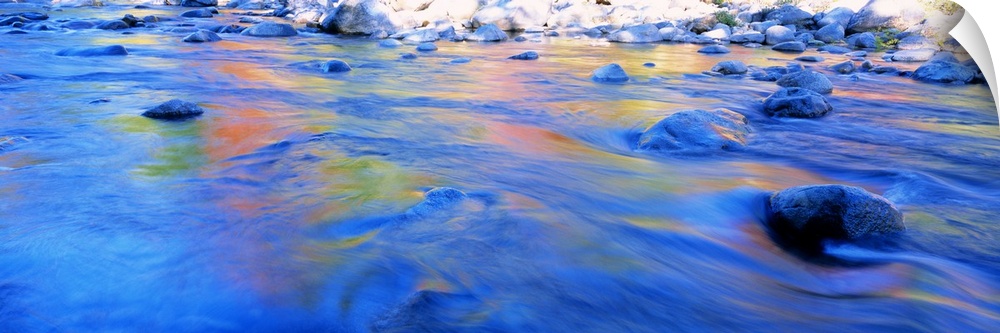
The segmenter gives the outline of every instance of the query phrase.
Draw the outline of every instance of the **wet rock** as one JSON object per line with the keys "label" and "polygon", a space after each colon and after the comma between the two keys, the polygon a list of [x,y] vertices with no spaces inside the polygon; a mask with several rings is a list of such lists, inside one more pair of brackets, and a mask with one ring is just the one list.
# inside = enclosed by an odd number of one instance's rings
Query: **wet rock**
{"label": "wet rock", "polygon": [[383,40],[379,40],[379,46],[385,48],[395,48],[400,46],[403,44],[399,41],[394,39],[387,39]]}
{"label": "wet rock", "polygon": [[870,72],[877,74],[883,74],[896,73],[900,71],[896,68],[891,66],[874,66],[874,67],[870,69]]}
{"label": "wet rock", "polygon": [[11,26],[17,23],[23,24],[27,22],[31,22],[27,19],[19,16],[12,16],[14,17],[9,17],[2,20],[0,20],[0,26]]}
{"label": "wet rock", "polygon": [[128,24],[123,21],[119,20],[108,20],[99,24],[94,28],[105,30],[118,30],[131,28]]}
{"label": "wet rock", "polygon": [[795,60],[805,62],[822,62],[826,60],[823,57],[819,56],[802,56],[795,58]]}
{"label": "wet rock", "polygon": [[903,31],[919,23],[925,19],[924,6],[917,0],[871,0],[854,15],[847,27],[848,31],[860,32],[894,28]]}
{"label": "wet rock", "polygon": [[419,57],[415,54],[413,53],[403,53],[405,54],[401,54],[400,58],[404,60],[411,60],[416,59]]}
{"label": "wet rock", "polygon": [[736,60],[732,60],[730,61],[726,61],[720,62],[711,68],[711,71],[716,72],[727,75],[734,74],[745,74],[748,70],[747,66],[743,62]]}
{"label": "wet rock", "polygon": [[472,61],[472,60],[473,59],[464,57],[462,58],[451,59],[450,63],[455,64],[463,64],[468,63]]}
{"label": "wet rock", "polygon": [[834,24],[838,24],[844,27],[849,26],[851,18],[856,14],[852,9],[845,7],[838,7],[827,11],[821,20],[817,21],[817,26],[824,27]]}
{"label": "wet rock", "polygon": [[867,56],[869,54],[865,51],[861,50],[862,51],[856,51],[845,53],[844,56],[852,58],[856,58],[860,57],[862,58]]}
{"label": "wet rock", "polygon": [[527,51],[522,53],[508,57],[508,59],[519,60],[535,60],[539,58],[539,54],[535,51]]}
{"label": "wet rock", "polygon": [[828,46],[823,46],[818,48],[818,51],[831,53],[832,54],[845,54],[852,51],[850,49],[841,46],[827,45]]}
{"label": "wet rock", "polygon": [[471,41],[492,42],[496,42],[508,40],[508,35],[495,24],[488,24],[481,26],[472,34],[466,38]]}
{"label": "wet rock", "polygon": [[795,53],[800,53],[806,51],[806,46],[804,43],[795,41],[796,42],[786,42],[777,44],[772,47],[772,50],[777,51]]}
{"label": "wet rock", "polygon": [[842,185],[811,185],[786,189],[771,196],[768,202],[769,217],[767,221],[768,226],[782,242],[808,252],[820,252],[825,241],[854,241],[869,237],[892,234],[906,230],[902,215],[891,202],[880,196],[866,191],[862,188]]}
{"label": "wet rock", "polygon": [[945,83],[969,83],[975,80],[977,72],[973,68],[959,64],[952,54],[948,52],[941,52],[919,67],[913,74],[912,78],[916,80],[924,82]]}
{"label": "wet rock", "polygon": [[698,50],[699,53],[708,54],[725,54],[730,52],[730,50],[724,46],[720,45],[711,45],[702,48]]}
{"label": "wet rock", "polygon": [[457,206],[468,198],[467,194],[459,190],[448,187],[437,187],[425,192],[425,200],[406,211],[406,216],[411,217],[421,217],[430,215],[436,212]]}
{"label": "wet rock", "polygon": [[856,68],[854,62],[849,60],[850,61],[845,61],[831,66],[830,69],[840,74],[849,74],[854,72]]}
{"label": "wet rock", "polygon": [[186,11],[180,14],[181,17],[192,18],[210,18],[214,16],[212,12],[209,9],[204,8],[198,9]]}
{"label": "wet rock", "polygon": [[232,24],[234,25],[226,25],[218,26],[213,28],[212,31],[218,33],[240,33],[247,28],[238,25]]}
{"label": "wet rock", "polygon": [[735,150],[744,147],[747,143],[747,137],[751,131],[748,120],[741,114],[725,109],[718,109],[713,111],[697,110],[681,111],[666,117],[642,132],[638,139],[636,147],[640,151],[714,150]]}
{"label": "wet rock", "polygon": [[835,43],[840,41],[845,38],[845,29],[839,24],[830,24],[818,30],[815,35],[815,38],[826,43]]}
{"label": "wet rock", "polygon": [[[670,41],[676,36],[680,35],[684,33],[682,30],[675,27],[664,27],[659,29],[658,33],[660,34],[661,40]],[[598,33],[594,37],[598,37],[602,34]]]}
{"label": "wet rock", "polygon": [[740,33],[734,34],[730,36],[730,41],[734,43],[764,43],[767,37],[763,34],[758,32],[746,32],[744,33]]}
{"label": "wet rock", "polygon": [[426,43],[420,43],[416,48],[417,51],[424,52],[436,51],[438,48],[434,43],[428,42],[424,42]]}
{"label": "wet rock", "polygon": [[295,36],[298,34],[292,25],[283,23],[265,22],[250,27],[241,32],[241,35],[259,37],[284,37]]}
{"label": "wet rock", "polygon": [[181,0],[181,6],[186,7],[210,7],[219,5],[217,0]]}
{"label": "wet rock", "polygon": [[507,0],[503,1],[491,1],[485,6],[476,11],[471,20],[474,26],[479,25],[493,24],[498,26],[501,30],[523,30],[532,27],[545,25],[551,15],[551,11],[552,5],[550,1],[524,0]]}
{"label": "wet rock", "polygon": [[783,26],[772,26],[765,31],[765,44],[774,45],[795,40],[794,31]]}
{"label": "wet rock", "polygon": [[848,40],[848,45],[860,48],[873,49],[877,47],[877,42],[876,37],[873,33],[869,32],[864,32],[853,37]]}
{"label": "wet rock", "polygon": [[217,34],[211,31],[205,30],[200,30],[187,36],[183,40],[183,42],[195,43],[214,42],[223,40]]}
{"label": "wet rock", "polygon": [[135,27],[142,21],[131,14],[126,14],[121,20],[127,24],[131,27]]}
{"label": "wet rock", "polygon": [[404,42],[411,43],[420,43],[433,42],[439,40],[440,36],[436,30],[432,29],[421,29],[406,35],[403,39]]}
{"label": "wet rock", "polygon": [[608,37],[608,41],[626,43],[646,43],[663,41],[659,31],[655,24],[643,24],[634,26],[626,27],[611,33]]}
{"label": "wet rock", "polygon": [[592,80],[598,82],[625,82],[629,80],[629,77],[622,67],[614,62],[594,70],[591,74]]}
{"label": "wet rock", "polygon": [[20,77],[12,74],[0,74],[0,85],[7,84],[9,84],[19,82],[23,80],[24,79]]}
{"label": "wet rock", "polygon": [[834,109],[823,96],[813,91],[801,88],[783,88],[764,100],[764,111],[771,116],[801,118],[814,118],[823,116]]}
{"label": "wet rock", "polygon": [[649,67],[651,68],[656,66],[655,63],[649,62],[647,62],[642,65],[645,67]]}
{"label": "wet rock", "polygon": [[63,49],[55,53],[58,56],[79,56],[83,57],[106,56],[124,56],[128,54],[127,49],[121,45],[110,45],[112,46],[87,48],[73,48]]}
{"label": "wet rock", "polygon": [[861,64],[860,69],[860,70],[865,71],[867,71],[866,72],[871,70],[875,67],[874,63],[868,60],[866,60]]}
{"label": "wet rock", "polygon": [[321,68],[322,72],[327,73],[334,73],[347,72],[352,70],[351,66],[347,63],[341,60],[335,59],[327,62],[323,64]]}
{"label": "wet rock", "polygon": [[346,34],[360,34],[369,35],[379,32],[388,32],[392,33],[402,30],[405,20],[383,0],[346,0],[341,2],[333,15],[329,15],[320,23],[324,31]]}
{"label": "wet rock", "polygon": [[833,92],[833,86],[831,81],[823,74],[812,71],[801,71],[787,74],[777,81],[777,85],[784,87],[796,87],[803,88],[814,91],[821,94],[828,94]]}
{"label": "wet rock", "polygon": [[917,49],[913,50],[901,50],[896,52],[892,54],[891,60],[895,62],[918,62],[930,60],[938,51],[935,49]]}
{"label": "wet rock", "polygon": [[204,112],[202,108],[195,104],[177,99],[173,99],[158,106],[148,110],[142,113],[142,116],[155,119],[172,120],[179,120],[197,116],[203,114]]}

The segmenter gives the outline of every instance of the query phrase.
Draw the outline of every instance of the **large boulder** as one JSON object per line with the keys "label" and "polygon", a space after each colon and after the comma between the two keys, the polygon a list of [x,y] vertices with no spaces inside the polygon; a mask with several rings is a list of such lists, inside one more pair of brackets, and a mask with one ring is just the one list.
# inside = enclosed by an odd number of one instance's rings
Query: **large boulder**
{"label": "large boulder", "polygon": [[729,40],[733,43],[764,43],[766,39],[765,35],[759,32],[753,31],[732,34]]}
{"label": "large boulder", "polygon": [[642,132],[637,141],[636,149],[640,151],[714,150],[735,150],[746,146],[748,134],[752,131],[747,118],[741,114],[725,109],[717,109],[712,111],[698,110],[681,111],[671,115],[659,121]]}
{"label": "large boulder", "polygon": [[241,32],[241,35],[259,37],[284,37],[295,36],[298,34],[294,27],[289,24],[266,21],[248,28]]}
{"label": "large boulder", "polygon": [[393,1],[385,0],[344,0],[332,15],[329,13],[321,20],[324,30],[335,33],[371,35],[382,32],[390,34],[402,30],[405,25],[405,20],[390,5]]}
{"label": "large boulder", "polygon": [[855,241],[869,237],[892,234],[906,230],[902,215],[893,204],[884,198],[858,187],[839,185],[813,185],[788,188],[769,197],[767,225],[780,241],[809,253],[820,253],[823,249],[823,243],[829,241]]}
{"label": "large boulder", "polygon": [[869,32],[866,32],[854,35],[853,35],[847,39],[847,45],[859,48],[872,49],[878,46],[876,37],[873,33]]}
{"label": "large boulder", "polygon": [[404,42],[411,43],[416,43],[433,42],[439,40],[440,36],[436,29],[432,28],[423,28],[415,31],[406,35],[403,39]]}
{"label": "large boulder", "polygon": [[592,80],[598,82],[606,82],[617,83],[629,81],[629,77],[622,67],[614,62],[594,70],[591,74]]}
{"label": "large boulder", "polygon": [[495,24],[487,24],[480,27],[472,34],[465,39],[472,41],[491,42],[498,42],[507,40],[509,38],[507,34]]}
{"label": "large boulder", "polygon": [[786,27],[782,26],[772,26],[765,31],[765,43],[767,44],[774,45],[779,44],[784,42],[795,41],[794,31]]}
{"label": "large boulder", "polygon": [[744,74],[748,72],[748,68],[742,61],[736,60],[732,60],[728,61],[724,61],[720,62],[711,68],[711,71],[727,75],[734,74]]}
{"label": "large boulder", "polygon": [[73,48],[63,49],[55,53],[56,56],[79,56],[83,57],[104,56],[123,56],[128,55],[127,49],[121,45],[110,45],[112,46],[87,48]]}
{"label": "large boulder", "polygon": [[551,15],[552,1],[524,0],[492,0],[485,6],[479,9],[472,17],[472,22],[474,26],[489,24],[495,24],[503,30],[523,30],[530,27],[545,25]]}
{"label": "large boulder", "polygon": [[833,92],[833,84],[825,75],[811,70],[806,70],[787,74],[776,82],[779,86],[786,87],[798,87],[814,91],[821,94],[828,94]]}
{"label": "large boulder", "polygon": [[957,62],[957,60],[949,52],[941,52],[919,67],[913,74],[912,78],[919,81],[938,83],[971,83],[975,78],[977,73],[975,69]]}
{"label": "large boulder", "polygon": [[871,0],[853,16],[847,27],[848,31],[861,32],[885,29],[896,29],[903,31],[919,23],[925,19],[925,13],[923,4],[918,0]]}
{"label": "large boulder", "polygon": [[856,14],[852,9],[845,7],[837,7],[826,12],[824,16],[817,23],[818,26],[823,27],[833,24],[838,24],[842,26],[846,26],[850,24],[851,18]]}
{"label": "large boulder", "polygon": [[642,24],[623,28],[611,33],[608,37],[608,41],[614,42],[631,43],[646,43],[663,41],[659,31],[660,29],[654,24]]}
{"label": "large boulder", "polygon": [[838,23],[834,23],[825,26],[819,29],[814,35],[815,38],[826,43],[835,43],[840,41],[844,39],[845,35],[845,28]]}
{"label": "large boulder", "polygon": [[181,6],[186,7],[213,7],[219,5],[217,0],[181,0]]}
{"label": "large boulder", "polygon": [[197,116],[204,113],[203,109],[196,104],[184,101],[178,99],[174,99],[146,111],[141,115],[149,118],[169,120],[179,120]]}
{"label": "large boulder", "polygon": [[764,111],[771,116],[801,118],[814,118],[824,116],[833,109],[825,97],[814,91],[801,88],[783,88],[764,100]]}
{"label": "large boulder", "polygon": [[787,4],[777,9],[772,11],[766,16],[765,20],[776,20],[783,25],[797,25],[802,26],[814,23],[812,19],[814,15],[790,4]]}

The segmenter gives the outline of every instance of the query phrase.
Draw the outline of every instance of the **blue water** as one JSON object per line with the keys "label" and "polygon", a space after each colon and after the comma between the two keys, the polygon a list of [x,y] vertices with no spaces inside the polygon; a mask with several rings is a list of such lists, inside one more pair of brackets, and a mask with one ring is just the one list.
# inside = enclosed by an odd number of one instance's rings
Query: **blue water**
{"label": "blue water", "polygon": [[[376,40],[304,33],[292,38],[265,39],[223,34],[224,41],[200,45],[181,43],[185,34],[164,32],[179,20],[129,35],[99,30],[64,30],[0,36],[0,71],[27,79],[0,86],[0,219],[0,332],[306,332],[497,332],[830,331],[985,332],[1000,328],[1000,230],[994,214],[1000,210],[1000,124],[988,87],[930,85],[899,77],[859,74],[860,81],[826,72],[837,89],[829,98],[836,110],[822,119],[771,119],[760,111],[761,100],[777,89],[774,83],[699,75],[719,61],[737,59],[756,66],[785,65],[793,56],[734,46],[727,56],[701,56],[694,45],[621,45],[570,36],[538,38],[537,42],[489,44],[438,42],[439,50],[408,61],[398,58],[415,47],[379,48]],[[828,249],[830,254],[865,265],[827,265],[804,260],[775,245],[763,227],[763,204],[770,192],[793,186],[828,183],[856,185],[886,196],[903,212],[908,231],[876,250],[847,246]],[[629,140],[647,126],[676,111],[726,108],[746,115],[754,129],[745,150],[702,154],[638,153]],[[207,113],[191,121],[169,122],[141,118],[141,112],[174,97],[201,104]],[[175,14],[182,9],[111,7],[50,12],[51,20]],[[447,186],[466,192],[469,198],[427,213],[413,213],[427,190]],[[131,54],[124,57],[57,57],[60,48],[125,44]],[[612,61],[621,64],[633,79],[624,85],[595,84],[588,72]],[[315,60],[344,59],[356,69],[346,74],[320,74]],[[528,50],[540,52],[537,61],[511,61],[504,58]],[[196,24],[236,22],[238,15],[223,15]]]}

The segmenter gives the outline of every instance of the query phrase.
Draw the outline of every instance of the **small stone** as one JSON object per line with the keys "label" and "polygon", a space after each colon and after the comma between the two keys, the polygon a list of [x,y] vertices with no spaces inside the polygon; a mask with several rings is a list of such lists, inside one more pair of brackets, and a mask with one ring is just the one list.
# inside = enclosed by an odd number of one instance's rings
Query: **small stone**
{"label": "small stone", "polygon": [[698,50],[699,53],[708,54],[726,54],[730,52],[730,50],[724,46],[720,45],[711,45],[702,48]]}
{"label": "small stone", "polygon": [[352,70],[351,66],[347,63],[341,60],[336,59],[325,62],[322,66],[321,70],[325,73],[332,73],[347,72]]}
{"label": "small stone", "polygon": [[855,65],[853,61],[844,61],[846,62],[839,63],[831,66],[830,68],[834,71],[840,74],[849,74],[855,72]]}
{"label": "small stone", "polygon": [[184,38],[183,42],[197,43],[222,41],[222,38],[215,33],[207,30],[200,30],[193,33]]}
{"label": "small stone", "polygon": [[785,42],[773,46],[771,50],[785,52],[800,53],[805,51],[806,47],[804,43],[800,42]]}
{"label": "small stone", "polygon": [[417,51],[424,52],[436,51],[438,48],[434,43],[428,42],[423,42],[425,43],[420,43],[416,48]]}
{"label": "small stone", "polygon": [[400,58],[406,60],[410,60],[417,59],[417,55],[413,53],[403,53],[405,54],[401,54]]}
{"label": "small stone", "polygon": [[826,60],[823,57],[819,56],[802,56],[795,58],[795,60],[805,62],[822,62]]}
{"label": "small stone", "polygon": [[521,60],[535,60],[539,58],[539,54],[535,51],[527,51],[522,53],[508,57],[508,59]]}
{"label": "small stone", "polygon": [[283,37],[296,36],[298,33],[292,25],[283,23],[265,22],[252,26],[241,32],[241,35],[259,37]]}
{"label": "small stone", "polygon": [[608,82],[615,83],[628,81],[629,77],[622,67],[614,62],[596,69],[592,73],[592,80],[598,82]]}

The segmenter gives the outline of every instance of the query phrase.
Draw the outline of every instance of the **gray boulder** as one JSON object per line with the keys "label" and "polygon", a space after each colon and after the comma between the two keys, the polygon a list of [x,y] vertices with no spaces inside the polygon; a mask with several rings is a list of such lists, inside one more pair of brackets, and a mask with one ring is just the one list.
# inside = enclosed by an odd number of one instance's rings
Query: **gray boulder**
{"label": "gray boulder", "polygon": [[830,69],[840,74],[848,74],[852,73],[857,69],[853,61],[848,60],[831,66]]}
{"label": "gray boulder", "polygon": [[801,118],[814,118],[823,116],[834,109],[823,96],[813,91],[801,88],[782,88],[764,100],[764,111],[771,116]]}
{"label": "gray boulder", "polygon": [[724,46],[720,45],[711,45],[702,48],[697,51],[697,52],[705,54],[726,54],[730,52],[730,50]]}
{"label": "gray boulder", "polygon": [[828,46],[823,46],[818,48],[818,51],[831,53],[832,54],[845,54],[852,51],[851,50],[851,49],[845,47],[832,45],[826,45]]}
{"label": "gray boulder", "polygon": [[418,43],[433,42],[439,40],[440,36],[436,30],[429,28],[420,29],[406,35],[403,39],[404,42],[411,43]]}
{"label": "gray boulder", "polygon": [[941,52],[930,60],[919,67],[913,74],[912,78],[919,81],[938,83],[971,83],[975,78],[977,73],[975,69],[961,64],[948,52]]}
{"label": "gray boulder", "polygon": [[937,49],[914,49],[910,50],[904,50],[898,51],[892,54],[891,60],[895,62],[921,62],[930,60],[937,52]]}
{"label": "gray boulder", "polygon": [[840,24],[834,23],[836,24],[831,24],[819,29],[814,36],[817,39],[826,43],[833,43],[838,42],[844,39],[845,35],[845,29]]}
{"label": "gray boulder", "polygon": [[814,91],[821,94],[828,94],[833,92],[833,86],[831,81],[824,75],[820,73],[808,70],[805,71],[793,72],[786,75],[781,78],[776,82],[779,86],[786,87],[798,87]]}
{"label": "gray boulder", "polygon": [[216,0],[181,0],[181,6],[186,7],[209,7],[218,6],[218,1]]}
{"label": "gray boulder", "polygon": [[192,18],[210,18],[214,16],[210,9],[203,8],[202,9],[198,9],[186,11],[180,14],[181,17]]}
{"label": "gray boulder", "polygon": [[896,46],[900,50],[906,50],[929,49],[940,50],[940,46],[936,43],[925,37],[918,35],[912,35],[900,39]]}
{"label": "gray boulder", "polygon": [[535,51],[527,51],[522,53],[508,57],[508,59],[517,60],[535,60],[539,58],[539,54]]}
{"label": "gray boulder", "polygon": [[772,21],[755,22],[751,23],[750,26],[752,30],[763,33],[768,29],[774,26],[776,26],[780,24],[780,22],[776,20],[770,20]]}
{"label": "gray boulder", "polygon": [[187,36],[183,40],[183,42],[197,43],[222,41],[222,38],[215,33],[207,30],[200,30]]}
{"label": "gray boulder", "polygon": [[813,14],[805,11],[791,4],[787,4],[771,12],[766,16],[765,20],[777,20],[783,25],[796,25],[802,26],[814,23],[812,22]]}
{"label": "gray boulder", "polygon": [[741,114],[725,109],[718,109],[713,111],[697,110],[682,111],[673,114],[661,120],[643,131],[637,141],[636,148],[640,151],[714,150],[736,150],[746,146],[748,135],[752,130],[746,117]]}
{"label": "gray boulder", "polygon": [[[661,40],[670,41],[676,36],[684,34],[684,31],[678,28],[674,27],[664,27],[658,30]],[[600,34],[597,35],[600,36]]]}
{"label": "gray boulder", "polygon": [[259,37],[284,37],[295,36],[298,34],[292,25],[284,23],[277,23],[268,21],[250,27],[241,32],[241,35]]}
{"label": "gray boulder", "polygon": [[823,27],[833,24],[838,24],[844,27],[849,26],[851,18],[856,14],[852,9],[845,7],[838,7],[828,11],[817,23],[818,26]]}
{"label": "gray boulder", "polygon": [[130,27],[128,24],[121,20],[109,20],[100,23],[93,28],[107,30],[114,30],[129,29]]}
{"label": "gray boulder", "polygon": [[711,68],[711,72],[716,72],[727,75],[734,74],[744,74],[748,72],[748,68],[743,62],[736,60],[726,61],[720,62]]}
{"label": "gray boulder", "polygon": [[438,48],[434,43],[430,42],[424,42],[426,43],[421,43],[417,45],[416,50],[422,52],[427,52],[434,51],[438,50]]}
{"label": "gray boulder", "polygon": [[773,46],[772,50],[784,52],[796,53],[800,53],[806,51],[806,46],[804,43],[796,41],[792,41],[790,42],[784,42]]}
{"label": "gray boulder", "polygon": [[87,48],[73,48],[63,49],[55,53],[56,56],[79,56],[83,57],[106,56],[123,56],[128,55],[127,49],[121,45],[110,45],[112,46]]}
{"label": "gray boulder", "polygon": [[482,26],[481,26],[472,34],[467,37],[467,40],[473,41],[490,42],[498,42],[507,40],[509,38],[507,34],[496,25],[494,24],[487,24]]}
{"label": "gray boulder", "polygon": [[904,31],[918,24],[925,19],[924,5],[918,0],[871,0],[854,15],[847,27],[847,31],[858,32],[862,32],[894,28],[900,31]]}
{"label": "gray boulder", "polygon": [[343,61],[338,59],[328,61],[323,64],[321,68],[322,72],[327,73],[336,73],[347,72],[352,70],[351,66],[347,63]]}
{"label": "gray boulder", "polygon": [[594,70],[591,74],[592,80],[598,82],[608,82],[612,83],[625,82],[629,80],[629,77],[622,67],[614,62]]}
{"label": "gray boulder", "polygon": [[765,32],[765,43],[770,45],[774,45],[779,44],[784,42],[795,41],[794,31],[783,26],[775,26],[768,28]]}
{"label": "gray boulder", "polygon": [[847,44],[856,47],[860,48],[873,49],[877,47],[876,37],[873,33],[869,32],[863,32],[865,33],[858,34],[848,38]]}
{"label": "gray boulder", "polygon": [[174,99],[146,111],[141,115],[149,118],[169,120],[176,120],[188,118],[200,115],[204,113],[203,109],[194,103],[186,102],[178,99]]}
{"label": "gray boulder", "polygon": [[749,32],[741,33],[734,34],[730,36],[730,41],[734,43],[764,43],[766,38],[764,34],[754,31]]}
{"label": "gray boulder", "polygon": [[622,28],[612,33],[607,37],[608,41],[626,43],[643,43],[658,42],[663,40],[659,32],[660,29],[654,24],[643,24]]}
{"label": "gray boulder", "polygon": [[866,191],[862,188],[842,185],[810,185],[790,188],[776,193],[769,198],[768,207],[769,217],[767,222],[768,226],[780,240],[790,245],[812,253],[821,252],[825,241],[855,241],[864,238],[906,231],[902,215],[891,202],[880,196]]}
{"label": "gray boulder", "polygon": [[403,29],[404,19],[391,7],[384,0],[344,0],[340,4],[332,15],[328,14],[322,19],[321,24],[323,30],[335,33],[371,35],[380,32],[393,33]]}
{"label": "gray boulder", "polygon": [[441,211],[447,209],[453,208],[468,199],[468,195],[460,190],[448,187],[437,187],[425,192],[425,200],[410,208],[405,214],[406,217],[413,218],[425,217]]}

